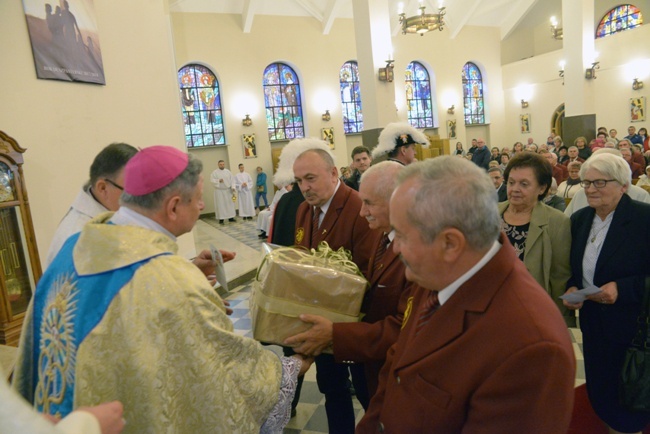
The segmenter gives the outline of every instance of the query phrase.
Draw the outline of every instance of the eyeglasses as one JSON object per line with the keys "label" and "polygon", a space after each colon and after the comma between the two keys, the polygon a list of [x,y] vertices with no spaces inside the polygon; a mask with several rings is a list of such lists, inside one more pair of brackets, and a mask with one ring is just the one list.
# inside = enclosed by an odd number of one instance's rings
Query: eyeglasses
{"label": "eyeglasses", "polygon": [[111,180],[107,178],[106,178],[103,180],[122,191],[124,190],[124,187],[123,187]]}
{"label": "eyeglasses", "polygon": [[598,189],[604,188],[607,184],[609,182],[616,182],[616,180],[612,179],[607,180],[603,179],[593,180],[595,181],[584,180],[579,183],[585,189],[589,188],[593,183],[594,187]]}

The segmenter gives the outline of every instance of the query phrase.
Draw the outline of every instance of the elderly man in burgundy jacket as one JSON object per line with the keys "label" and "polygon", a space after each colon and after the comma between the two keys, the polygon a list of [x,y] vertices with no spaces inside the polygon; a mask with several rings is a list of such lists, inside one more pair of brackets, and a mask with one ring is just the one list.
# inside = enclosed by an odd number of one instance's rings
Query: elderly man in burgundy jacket
{"label": "elderly man in burgundy jacket", "polygon": [[572,413],[575,361],[572,346],[563,320],[553,301],[529,274],[500,230],[500,222],[492,183],[484,171],[467,161],[451,157],[439,157],[406,167],[399,175],[398,184],[390,202],[390,222],[396,234],[393,247],[406,265],[406,278],[420,285],[406,311],[398,340],[390,349],[380,376],[379,388],[357,429],[357,433],[565,433]]}
{"label": "elderly man in burgundy jacket", "polygon": [[[330,150],[324,142],[320,148],[311,146],[297,157],[293,166],[295,179],[305,199],[298,209],[296,217],[295,244],[308,248],[316,248],[321,241],[326,241],[333,250],[343,247],[351,252],[353,261],[367,277],[368,264],[378,233],[370,229],[366,220],[359,215],[362,203],[357,192],[339,180],[336,165]],[[348,365],[335,362],[331,354],[322,354],[316,358],[318,387],[326,400],[325,405],[330,433],[350,433],[354,431],[355,417],[349,387]]]}

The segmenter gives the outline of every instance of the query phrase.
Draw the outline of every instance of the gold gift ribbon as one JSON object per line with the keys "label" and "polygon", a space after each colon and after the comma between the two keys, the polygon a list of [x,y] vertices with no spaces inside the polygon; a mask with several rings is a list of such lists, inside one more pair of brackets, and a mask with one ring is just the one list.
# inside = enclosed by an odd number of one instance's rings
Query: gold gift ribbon
{"label": "gold gift ribbon", "polygon": [[284,260],[298,264],[316,266],[329,268],[350,274],[355,274],[365,279],[358,267],[352,260],[352,256],[349,250],[341,247],[337,250],[333,250],[325,240],[319,243],[316,249],[313,248],[308,251],[304,249],[298,249],[294,247],[282,247],[275,249],[265,256],[257,271],[256,280],[259,280],[259,274],[271,254],[274,259]]}

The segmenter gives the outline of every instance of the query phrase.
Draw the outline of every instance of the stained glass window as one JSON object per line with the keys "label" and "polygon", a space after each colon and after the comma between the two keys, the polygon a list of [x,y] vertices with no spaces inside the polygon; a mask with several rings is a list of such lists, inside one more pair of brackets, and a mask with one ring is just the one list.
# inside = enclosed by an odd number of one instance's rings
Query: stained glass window
{"label": "stained glass window", "polygon": [[474,63],[468,62],[463,66],[462,78],[464,102],[464,117],[466,125],[477,124],[485,124],[485,118],[482,75],[479,69]]}
{"label": "stained glass window", "polygon": [[272,141],[287,140],[304,137],[304,128],[299,81],[295,71],[288,65],[281,63],[273,63],[264,70],[263,83],[269,139]]}
{"label": "stained glass window", "polygon": [[196,64],[189,64],[180,69],[178,73],[186,142],[187,148],[192,148],[221,145],[225,145],[223,121],[218,80],[214,73],[204,66]]}
{"label": "stained glass window", "polygon": [[349,61],[344,63],[340,70],[340,87],[341,95],[344,130],[345,134],[362,132],[363,128],[363,122],[359,80],[358,65],[356,61]]}
{"label": "stained glass window", "polygon": [[630,4],[626,4],[615,7],[605,14],[597,28],[596,34],[596,38],[601,38],[616,33],[637,27],[643,24],[642,14],[638,8]]}
{"label": "stained glass window", "polygon": [[431,92],[429,74],[425,67],[420,62],[411,62],[408,66],[405,72],[405,83],[406,99],[408,111],[408,120],[411,125],[418,128],[433,128],[433,122]]}

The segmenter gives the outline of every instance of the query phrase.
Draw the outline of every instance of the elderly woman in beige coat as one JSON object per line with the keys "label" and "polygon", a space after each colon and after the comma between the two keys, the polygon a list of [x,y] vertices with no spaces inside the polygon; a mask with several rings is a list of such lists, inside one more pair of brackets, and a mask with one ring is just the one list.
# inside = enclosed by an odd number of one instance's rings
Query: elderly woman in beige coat
{"label": "elderly woman in beige coat", "polygon": [[547,291],[562,313],[568,326],[575,327],[575,318],[572,312],[566,308],[558,297],[565,293],[566,283],[571,274],[569,258],[571,243],[571,228],[570,219],[561,212],[546,205],[542,201],[551,185],[552,169],[550,165],[543,157],[533,153],[521,153],[511,159],[504,173],[508,200],[499,204],[499,210],[502,220],[502,229],[514,247],[517,254],[533,277]]}

